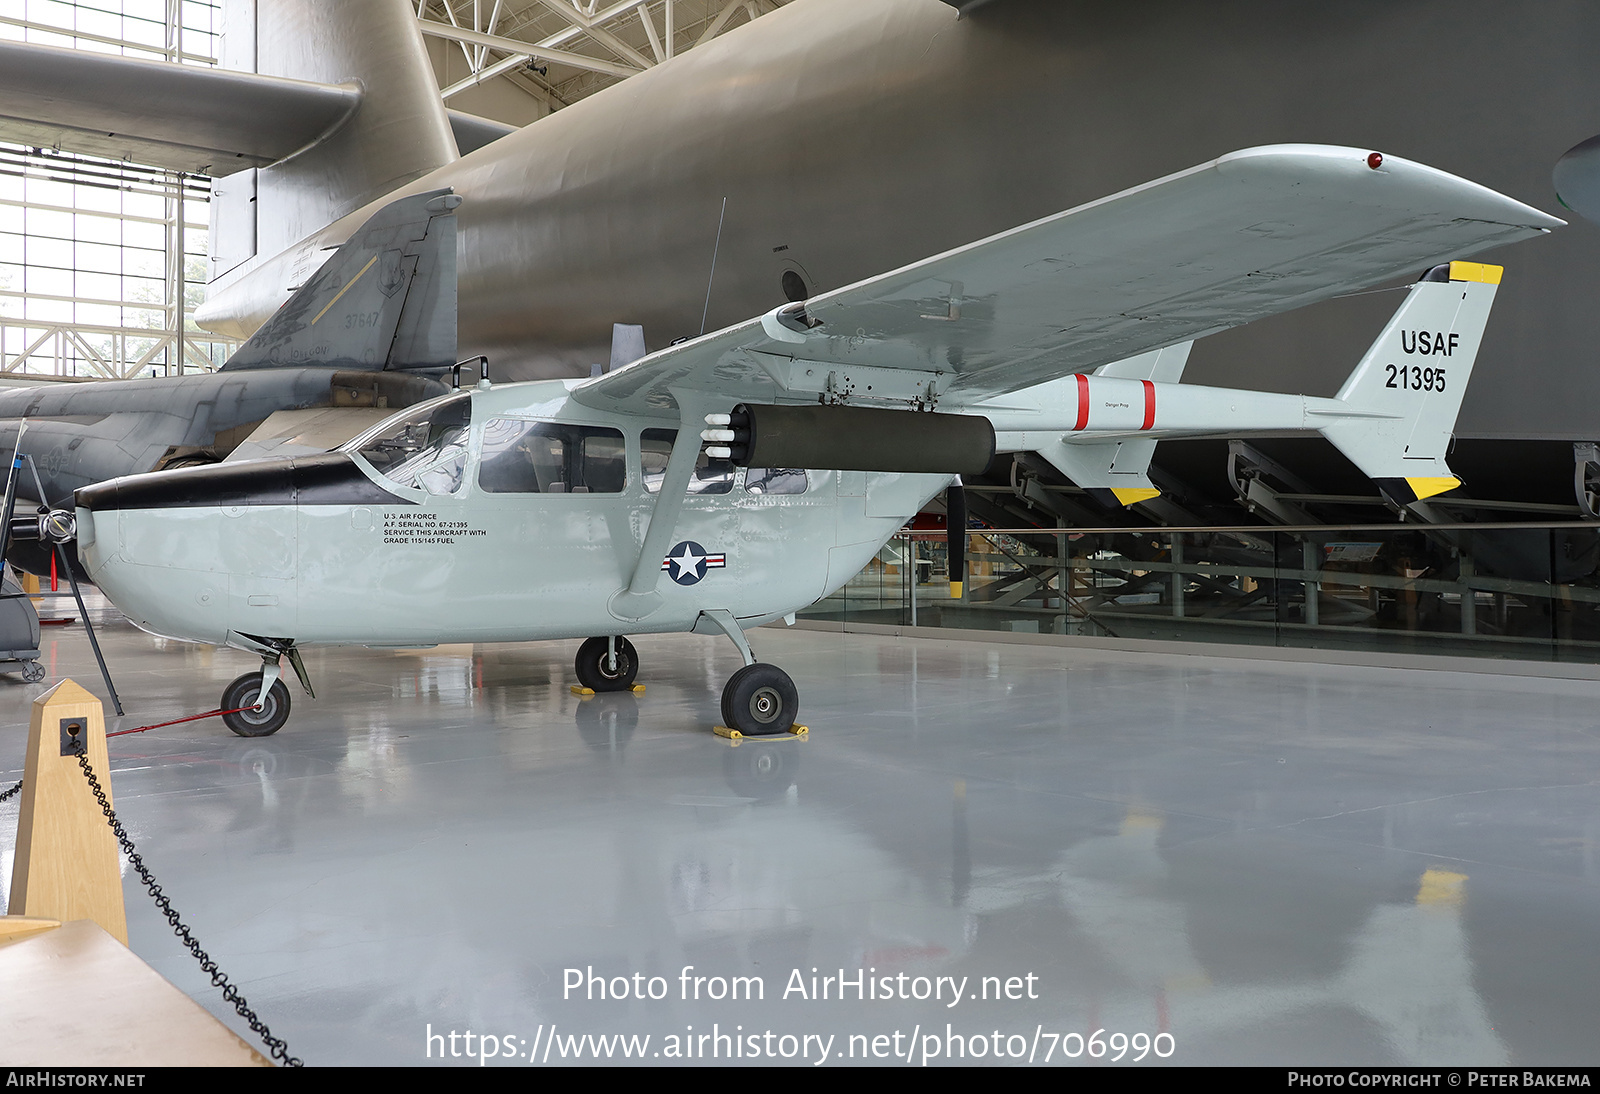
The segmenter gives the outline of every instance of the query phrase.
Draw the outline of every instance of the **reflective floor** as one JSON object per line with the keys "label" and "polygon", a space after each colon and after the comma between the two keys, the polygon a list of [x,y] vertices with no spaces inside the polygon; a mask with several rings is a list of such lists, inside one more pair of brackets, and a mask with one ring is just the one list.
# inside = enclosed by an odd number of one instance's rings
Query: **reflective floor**
{"label": "reflective floor", "polygon": [[[1600,997],[1600,710],[1595,683],[1270,663],[761,630],[755,648],[796,678],[810,738],[731,744],[710,734],[720,686],[739,662],[729,642],[691,636],[638,639],[647,694],[581,700],[568,692],[575,643],[309,654],[317,701],[297,691],[290,725],[270,739],[238,739],[210,720],[112,740],[118,810],[174,904],[264,1020],[309,1064],[459,1064],[491,1051],[541,1063],[646,1062],[877,1062],[1121,1064],[1595,1064]],[[104,642],[133,727],[214,707],[225,683],[253,666],[244,654],[164,644],[114,624]],[[133,949],[218,1015],[225,1007],[131,876],[126,891]],[[0,780],[18,779],[30,699],[44,688],[0,675]],[[45,666],[100,691],[81,629],[47,631]],[[8,889],[17,805],[0,806],[0,880]]]}

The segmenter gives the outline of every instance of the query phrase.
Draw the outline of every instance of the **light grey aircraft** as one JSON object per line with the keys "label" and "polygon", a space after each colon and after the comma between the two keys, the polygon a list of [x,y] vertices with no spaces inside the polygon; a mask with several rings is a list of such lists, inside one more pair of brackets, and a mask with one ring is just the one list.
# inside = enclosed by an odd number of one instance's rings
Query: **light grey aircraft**
{"label": "light grey aircraft", "polygon": [[[18,481],[22,496],[47,508],[68,503],[77,488],[122,475],[280,453],[326,451],[401,408],[447,392],[440,376],[456,362],[456,196],[442,190],[400,199],[377,211],[216,373],[130,381],[106,381],[0,391],[0,447],[33,456],[44,498],[29,475]],[[47,572],[51,559],[48,541],[17,539],[8,552],[8,559],[33,572]]]}
{"label": "light grey aircraft", "polygon": [[[297,650],[313,645],[515,641],[588,636],[575,665],[580,682],[599,691],[633,684],[638,658],[624,635],[692,631],[729,636],[746,661],[722,692],[722,720],[740,733],[782,732],[795,722],[798,690],[782,669],[756,661],[743,631],[788,615],[844,584],[952,475],[981,472],[997,451],[1037,451],[1114,491],[1149,490],[1143,471],[1158,437],[1318,430],[1376,480],[1410,500],[1454,487],[1444,456],[1501,270],[1449,258],[1545,233],[1562,222],[1495,192],[1428,167],[1358,149],[1300,145],[1249,149],[712,333],[591,378],[477,387],[405,410],[331,453],[166,471],[114,480],[77,492],[78,550],[92,578],[135,623],[158,634],[257,651],[264,668],[233,681],[221,700],[235,733],[270,734],[288,717],[289,695],[278,675],[285,654],[310,691]],[[1421,269],[1429,269],[1333,400],[1176,384],[1185,343],[1212,332]]]}

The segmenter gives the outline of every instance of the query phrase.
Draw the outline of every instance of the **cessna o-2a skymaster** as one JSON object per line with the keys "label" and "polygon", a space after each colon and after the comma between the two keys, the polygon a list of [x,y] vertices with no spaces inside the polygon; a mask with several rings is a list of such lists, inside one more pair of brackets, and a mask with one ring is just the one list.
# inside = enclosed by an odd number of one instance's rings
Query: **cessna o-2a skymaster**
{"label": "cessna o-2a skymaster", "polygon": [[[630,687],[639,666],[628,633],[725,633],[746,661],[725,685],[720,711],[726,725],[747,734],[782,732],[795,722],[798,692],[781,668],[757,662],[743,631],[785,617],[843,585],[953,476],[981,471],[996,451],[1038,450],[1085,488],[1111,490],[1126,504],[1155,494],[1145,471],[1159,437],[1318,430],[1395,497],[1408,502],[1458,486],[1443,457],[1499,278],[1499,268],[1449,260],[1548,231],[1563,222],[1493,191],[1427,167],[1359,149],[1276,145],[1243,151],[661,351],[599,376],[464,390],[405,410],[332,452],[130,476],[77,491],[79,552],[93,579],[136,624],[158,634],[259,652],[264,668],[236,679],[221,699],[232,730],[248,736],[275,732],[289,715],[280,659],[286,654],[309,694],[299,648],[340,644],[415,645],[588,637],[577,657],[578,680],[598,691]],[[1193,338],[1427,268],[1334,399],[1176,384]],[[300,291],[334,297],[340,278],[316,278]],[[334,305],[311,300],[289,308],[321,315]]]}

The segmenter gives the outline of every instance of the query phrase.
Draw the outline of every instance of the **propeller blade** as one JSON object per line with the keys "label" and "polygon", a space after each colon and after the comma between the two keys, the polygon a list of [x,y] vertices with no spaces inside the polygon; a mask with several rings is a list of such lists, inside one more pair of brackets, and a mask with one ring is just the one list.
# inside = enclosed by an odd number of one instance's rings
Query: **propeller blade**
{"label": "propeller blade", "polygon": [[967,509],[964,488],[958,479],[947,488],[946,498],[947,520],[947,553],[951,595],[953,599],[962,599],[966,575]]}

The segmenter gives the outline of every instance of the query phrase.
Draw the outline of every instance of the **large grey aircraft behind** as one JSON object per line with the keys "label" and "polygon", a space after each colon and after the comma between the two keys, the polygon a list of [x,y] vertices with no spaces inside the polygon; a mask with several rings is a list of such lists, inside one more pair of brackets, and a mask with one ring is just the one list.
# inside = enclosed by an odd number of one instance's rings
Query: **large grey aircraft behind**
{"label": "large grey aircraft behind", "polygon": [[[377,211],[309,280],[292,302],[276,312],[215,374],[55,385],[0,392],[0,447],[33,456],[45,497],[39,499],[31,474],[18,479],[19,497],[49,507],[68,506],[76,489],[121,475],[262,455],[327,450],[399,409],[446,392],[440,375],[456,361],[456,196],[442,190],[402,198]],[[50,565],[49,543],[17,541],[8,558],[27,569],[43,573]]]}
{"label": "large grey aircraft behind", "polygon": [[[448,188],[462,196],[460,356],[489,355],[504,378],[582,375],[604,355],[614,322],[643,324],[650,350],[985,236],[1244,146],[1299,141],[1358,144],[1451,169],[1539,207],[1554,205],[1549,172],[1564,150],[1593,133],[1600,72],[1588,61],[1600,32],[1600,14],[1579,0],[1533,5],[1284,5],[1272,2],[1099,4],[1080,0],[799,0],[484,146],[442,107],[413,11],[404,0],[229,0],[221,71],[0,43],[0,136],[207,173],[217,178],[211,237],[213,278],[201,325],[243,338],[275,311],[319,260],[396,194]],[[1584,437],[1600,382],[1586,362],[1600,322],[1582,297],[1600,274],[1600,248],[1579,232],[1531,257],[1504,299],[1462,420],[1467,434]],[[1376,299],[1342,302],[1198,346],[1189,373],[1197,382],[1329,394],[1388,303]],[[1526,361],[1554,368],[1547,379],[1530,380]]]}

